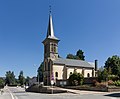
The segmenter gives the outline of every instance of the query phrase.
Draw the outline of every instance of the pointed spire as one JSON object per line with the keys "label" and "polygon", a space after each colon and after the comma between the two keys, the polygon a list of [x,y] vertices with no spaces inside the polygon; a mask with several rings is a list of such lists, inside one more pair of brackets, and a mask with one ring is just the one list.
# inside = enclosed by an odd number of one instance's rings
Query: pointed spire
{"label": "pointed spire", "polygon": [[49,20],[47,33],[47,37],[54,37],[54,31],[53,27],[52,16],[50,12],[49,16]]}
{"label": "pointed spire", "polygon": [[46,40],[47,38],[57,40],[59,41],[59,39],[55,37],[54,32],[53,24],[51,11],[51,6],[49,6],[49,21],[48,26]]}
{"label": "pointed spire", "polygon": [[52,18],[51,9],[51,4],[49,7],[49,20],[47,33],[47,38],[57,39],[54,34],[54,31]]}

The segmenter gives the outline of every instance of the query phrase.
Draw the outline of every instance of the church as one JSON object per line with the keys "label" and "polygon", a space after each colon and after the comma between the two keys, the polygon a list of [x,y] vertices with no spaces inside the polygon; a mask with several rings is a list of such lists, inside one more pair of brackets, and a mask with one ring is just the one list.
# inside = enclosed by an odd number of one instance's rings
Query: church
{"label": "church", "polygon": [[[57,82],[58,81],[67,81],[67,80],[71,74],[75,71],[78,73],[84,74],[82,75],[85,77],[96,77],[97,75],[97,60],[94,61],[96,62],[87,62],[82,60],[68,59],[59,58],[58,51],[58,44],[60,40],[55,36],[54,31],[52,18],[51,11],[49,15],[49,19],[47,33],[45,40],[42,42],[44,45],[44,66],[43,79],[44,85],[51,85],[51,82],[54,82],[55,85]],[[65,83],[66,85],[66,82]]]}

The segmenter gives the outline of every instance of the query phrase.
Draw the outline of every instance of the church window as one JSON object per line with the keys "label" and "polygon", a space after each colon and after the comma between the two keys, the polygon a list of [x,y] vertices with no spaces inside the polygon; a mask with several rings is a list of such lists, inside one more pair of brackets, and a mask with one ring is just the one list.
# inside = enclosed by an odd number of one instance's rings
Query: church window
{"label": "church window", "polygon": [[95,77],[97,77],[97,72],[95,72]]}
{"label": "church window", "polygon": [[48,70],[47,64],[48,65],[46,61],[45,64],[45,70]]}
{"label": "church window", "polygon": [[51,44],[51,52],[55,51],[54,50],[53,44]]}
{"label": "church window", "polygon": [[55,72],[55,77],[58,77],[58,72]]}
{"label": "church window", "polygon": [[48,63],[48,71],[50,71],[50,60]]}
{"label": "church window", "polygon": [[90,77],[90,74],[88,72],[87,77]]}
{"label": "church window", "polygon": [[56,52],[56,44],[51,44],[51,52]]}
{"label": "church window", "polygon": [[45,45],[45,49],[44,50],[46,54],[47,52],[47,45]]}
{"label": "church window", "polygon": [[53,45],[54,52],[56,52],[56,44]]}

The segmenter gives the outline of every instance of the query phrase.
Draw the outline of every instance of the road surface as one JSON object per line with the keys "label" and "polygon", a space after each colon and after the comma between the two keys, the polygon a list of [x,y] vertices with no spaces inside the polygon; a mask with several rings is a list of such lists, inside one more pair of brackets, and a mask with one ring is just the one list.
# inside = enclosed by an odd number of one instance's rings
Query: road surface
{"label": "road surface", "polygon": [[4,93],[2,94],[0,94],[0,99],[120,99],[120,92],[114,93],[116,92],[112,93],[105,93],[107,92],[102,93],[98,92],[80,91],[80,93],[78,94],[69,93],[49,94],[35,93],[25,92],[24,88],[16,87],[7,87],[7,86],[3,89],[4,91]]}

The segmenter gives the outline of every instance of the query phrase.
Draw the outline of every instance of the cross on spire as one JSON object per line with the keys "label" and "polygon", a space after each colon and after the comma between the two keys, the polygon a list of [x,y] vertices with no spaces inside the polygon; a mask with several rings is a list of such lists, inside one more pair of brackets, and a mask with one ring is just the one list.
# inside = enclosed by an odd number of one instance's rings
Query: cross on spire
{"label": "cross on spire", "polygon": [[49,12],[51,15],[52,10],[51,5],[49,5]]}
{"label": "cross on spire", "polygon": [[51,9],[51,4],[49,7],[49,20],[47,33],[47,38],[56,39],[57,39],[54,34],[54,30],[52,18]]}

